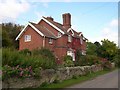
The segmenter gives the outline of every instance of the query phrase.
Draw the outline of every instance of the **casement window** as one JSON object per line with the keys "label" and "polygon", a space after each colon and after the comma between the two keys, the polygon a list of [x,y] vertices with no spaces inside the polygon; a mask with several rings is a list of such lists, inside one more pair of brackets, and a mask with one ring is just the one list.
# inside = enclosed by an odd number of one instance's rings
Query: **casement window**
{"label": "casement window", "polygon": [[67,51],[67,55],[72,57],[72,60],[75,61],[75,53],[74,53],[71,51]]}
{"label": "casement window", "polygon": [[83,44],[83,41],[81,37],[80,40],[80,44]]}
{"label": "casement window", "polygon": [[71,35],[68,35],[68,42],[72,42],[72,38]]}
{"label": "casement window", "polygon": [[61,37],[61,33],[59,31],[58,33],[58,37]]}
{"label": "casement window", "polygon": [[72,51],[67,51],[67,55],[72,56]]}
{"label": "casement window", "polygon": [[53,39],[51,38],[50,37],[48,41],[50,45],[51,44],[53,43]]}
{"label": "casement window", "polygon": [[24,37],[24,41],[27,42],[31,41],[31,35],[25,35]]}

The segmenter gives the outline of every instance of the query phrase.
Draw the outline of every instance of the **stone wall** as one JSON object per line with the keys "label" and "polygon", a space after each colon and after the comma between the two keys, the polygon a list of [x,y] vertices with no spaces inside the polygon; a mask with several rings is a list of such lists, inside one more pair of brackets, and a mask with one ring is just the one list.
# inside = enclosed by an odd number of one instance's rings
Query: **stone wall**
{"label": "stone wall", "polygon": [[102,65],[94,65],[90,66],[81,66],[83,67],[79,66],[75,67],[69,67],[61,68],[55,69],[57,70],[51,69],[41,70],[40,74],[40,78],[29,78],[21,79],[15,78],[11,78],[2,82],[3,88],[25,88],[30,87],[35,88],[33,87],[38,87],[44,82],[51,83],[55,81],[53,80],[57,80],[61,81],[72,78],[74,76],[79,76],[84,75],[88,73],[95,72],[103,70],[104,69],[100,66]]}

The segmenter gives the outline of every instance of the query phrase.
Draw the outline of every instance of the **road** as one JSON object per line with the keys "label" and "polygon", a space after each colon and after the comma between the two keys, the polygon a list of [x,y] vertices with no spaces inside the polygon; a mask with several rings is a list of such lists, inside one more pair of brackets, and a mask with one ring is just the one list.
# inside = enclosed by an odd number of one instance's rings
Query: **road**
{"label": "road", "polygon": [[118,70],[115,70],[115,71],[108,73],[104,75],[99,76],[91,80],[78,84],[68,87],[66,88],[118,88]]}

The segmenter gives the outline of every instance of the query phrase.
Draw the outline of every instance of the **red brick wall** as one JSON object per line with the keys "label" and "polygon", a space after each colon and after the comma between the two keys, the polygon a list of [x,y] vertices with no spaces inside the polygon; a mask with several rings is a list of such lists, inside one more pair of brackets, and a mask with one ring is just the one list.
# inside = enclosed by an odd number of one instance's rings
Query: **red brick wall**
{"label": "red brick wall", "polygon": [[63,35],[63,36],[57,39],[56,44],[58,46],[67,46],[68,38],[68,36],[67,35]]}
{"label": "red brick wall", "polygon": [[72,41],[72,47],[75,49],[80,49],[80,39],[77,38],[73,38]]}
{"label": "red brick wall", "polygon": [[58,63],[59,62],[62,63],[65,55],[67,55],[67,49],[65,48],[55,48],[55,53],[54,51],[55,57],[56,55],[59,59]]}
{"label": "red brick wall", "polygon": [[51,45],[49,42],[49,38],[45,38],[45,47],[51,49],[49,50],[54,51],[54,48],[56,41],[57,40],[53,39],[52,38],[53,42]]}
{"label": "red brick wall", "polygon": [[[24,34],[20,37],[19,42],[19,50],[22,50],[28,48],[26,49],[32,50],[36,48],[44,46],[43,45],[43,41],[42,38],[44,37],[42,37],[35,31],[29,26],[25,29],[27,29]],[[29,42],[25,42],[24,40],[24,36],[27,35],[31,35],[31,41]]]}
{"label": "red brick wall", "polygon": [[84,50],[86,50],[86,45],[87,45],[85,41],[84,40],[82,46],[81,44],[81,49]]}

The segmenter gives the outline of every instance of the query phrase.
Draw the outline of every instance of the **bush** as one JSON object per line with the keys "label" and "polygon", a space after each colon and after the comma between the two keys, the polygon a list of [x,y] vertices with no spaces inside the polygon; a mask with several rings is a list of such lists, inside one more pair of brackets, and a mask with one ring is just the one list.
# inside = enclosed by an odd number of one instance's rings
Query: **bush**
{"label": "bush", "polygon": [[[57,67],[56,66],[55,57],[52,52],[48,49],[44,48],[42,48],[39,50],[40,49],[34,50],[32,52],[33,57],[34,56],[41,57],[41,61],[40,62],[43,62],[40,64],[43,69],[48,69]],[[39,61],[38,61],[38,62],[39,62]]]}
{"label": "bush", "polygon": [[104,58],[103,57],[100,61],[101,65],[102,65],[103,69],[108,70],[112,69],[112,65],[111,62]]}
{"label": "bush", "polygon": [[76,56],[75,66],[83,66],[88,65],[99,64],[100,63],[99,59],[100,61],[99,57],[92,55],[82,55],[80,51],[78,50],[77,49]]}
{"label": "bush", "polygon": [[113,60],[115,63],[116,67],[120,68],[120,55],[117,54],[114,58]]}
{"label": "bush", "polygon": [[28,49],[23,49],[25,50],[21,50],[19,53],[26,55],[31,55],[31,51]]}
{"label": "bush", "polygon": [[[3,48],[2,61],[3,59],[2,64],[4,65],[8,65],[12,67],[15,66],[19,65],[24,68],[24,67],[31,66],[34,68],[42,67],[44,69],[54,68],[56,63],[55,62],[55,58],[53,54],[47,49],[43,49],[31,52],[33,54],[31,55],[25,55],[29,52],[30,54],[30,51],[26,50],[28,49],[19,52],[16,50],[9,48]],[[36,55],[36,52],[40,52],[38,53]]]}
{"label": "bush", "polygon": [[99,64],[100,63],[100,59],[96,56],[92,55],[86,55],[85,58],[87,62],[87,65]]}
{"label": "bush", "polygon": [[65,67],[69,67],[74,66],[74,64],[72,60],[72,57],[67,55],[64,57],[64,65]]}
{"label": "bush", "polygon": [[[3,75],[7,75],[9,78],[9,76],[12,77],[14,75],[18,75],[18,72],[21,72],[14,68],[18,66],[23,69],[22,73],[24,72],[25,75],[29,75],[26,73],[30,73],[28,71],[24,71],[27,69],[25,68],[32,67],[32,71],[36,74],[33,75],[37,77],[39,73],[39,70],[37,70],[41,67],[42,69],[46,69],[55,68],[56,66],[54,55],[49,50],[45,49],[35,51],[31,52],[31,55],[26,53],[30,52],[27,50],[20,51],[20,52],[14,49],[8,48],[3,48],[2,61],[3,59],[2,64],[3,65],[5,74]],[[35,54],[36,52],[41,52],[36,54]],[[7,65],[8,67],[5,66]]]}
{"label": "bush", "polygon": [[3,51],[2,54],[2,65],[6,65],[13,66],[17,65],[17,63],[22,56],[20,56],[18,52],[16,50],[9,48],[3,48],[2,51]]}
{"label": "bush", "polygon": [[40,74],[41,68],[37,68],[33,69],[32,66],[31,66],[24,68],[23,68],[20,66],[19,65],[15,67],[11,67],[7,65],[3,66],[3,72],[2,79],[4,80],[5,79],[18,77],[16,78],[24,78],[28,77],[26,78],[31,77],[40,77]]}

